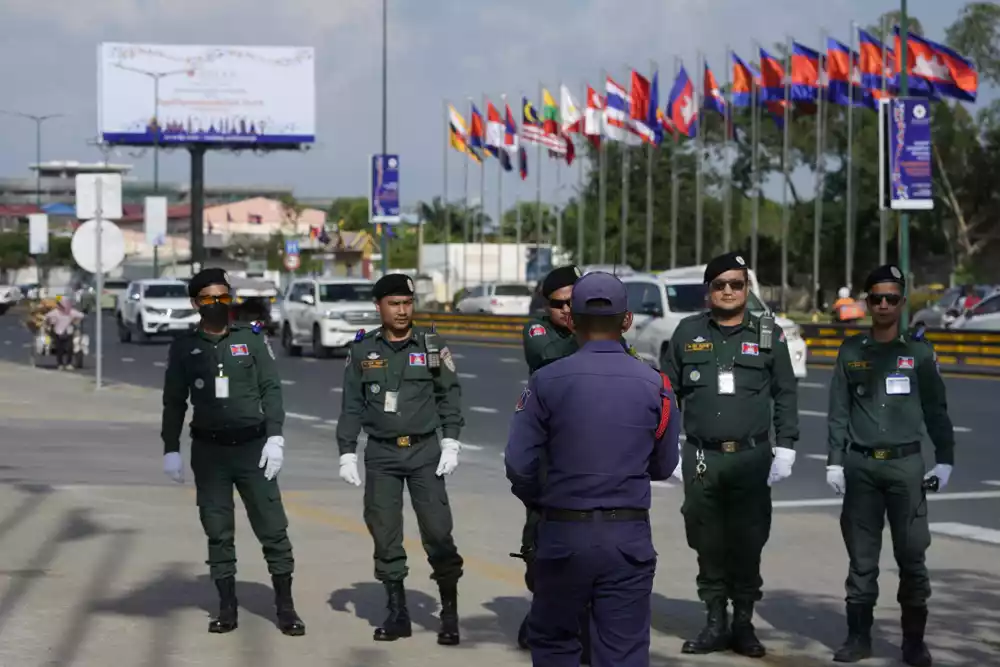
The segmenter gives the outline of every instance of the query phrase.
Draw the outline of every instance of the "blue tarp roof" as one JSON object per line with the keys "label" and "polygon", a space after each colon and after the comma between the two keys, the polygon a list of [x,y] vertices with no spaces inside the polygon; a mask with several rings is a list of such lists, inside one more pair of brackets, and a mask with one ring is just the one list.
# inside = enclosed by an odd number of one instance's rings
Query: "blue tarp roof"
{"label": "blue tarp roof", "polygon": [[49,215],[60,216],[68,216],[75,217],[76,213],[75,206],[62,203],[43,205],[40,210]]}

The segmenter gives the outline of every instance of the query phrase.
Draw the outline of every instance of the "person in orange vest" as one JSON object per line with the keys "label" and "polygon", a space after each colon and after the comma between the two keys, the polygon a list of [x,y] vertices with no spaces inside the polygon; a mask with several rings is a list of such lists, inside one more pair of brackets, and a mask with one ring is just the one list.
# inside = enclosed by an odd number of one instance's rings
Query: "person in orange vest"
{"label": "person in orange vest", "polygon": [[864,317],[865,312],[862,306],[855,300],[851,298],[850,291],[848,287],[842,287],[838,292],[838,299],[834,302],[832,310],[836,320],[843,323],[848,323],[857,321]]}

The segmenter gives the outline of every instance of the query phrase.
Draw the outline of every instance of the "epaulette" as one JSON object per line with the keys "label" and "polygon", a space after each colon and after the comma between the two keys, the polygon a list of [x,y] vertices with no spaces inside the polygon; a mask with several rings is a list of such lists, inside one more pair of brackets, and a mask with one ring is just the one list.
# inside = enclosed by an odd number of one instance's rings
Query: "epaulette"
{"label": "epaulette", "polygon": [[260,321],[252,321],[250,328],[254,334],[260,334],[264,327],[264,323]]}
{"label": "epaulette", "polygon": [[365,337],[365,333],[366,333],[364,329],[359,329],[356,334],[354,338],[354,342],[359,342]]}
{"label": "epaulette", "polygon": [[921,324],[911,333],[910,338],[912,341],[919,342],[923,342],[928,343],[925,337],[926,331],[926,325]]}

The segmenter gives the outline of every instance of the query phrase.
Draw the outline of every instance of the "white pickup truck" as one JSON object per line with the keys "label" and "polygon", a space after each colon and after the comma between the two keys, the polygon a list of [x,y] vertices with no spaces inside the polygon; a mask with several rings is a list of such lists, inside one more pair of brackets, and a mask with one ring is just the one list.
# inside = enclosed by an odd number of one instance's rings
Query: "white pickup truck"
{"label": "white pickup truck", "polygon": [[329,357],[336,351],[343,351],[354,339],[358,329],[370,330],[382,326],[373,301],[372,290],[374,285],[370,280],[345,278],[308,278],[294,281],[287,290],[281,308],[281,342],[286,354],[293,356],[301,355],[303,347],[309,347],[315,357]]}
{"label": "white pickup truck", "polygon": [[[671,270],[656,274],[635,274],[620,277],[628,292],[629,309],[633,314],[633,326],[624,336],[642,359],[658,368],[664,368],[667,350],[673,333],[680,321],[706,309],[707,288],[703,280],[706,265]],[[807,345],[797,324],[785,318],[776,317],[775,321],[785,334],[795,376],[801,380],[807,376]],[[748,299],[748,309],[756,315],[761,315],[767,310],[760,298],[759,285],[752,269],[749,273],[751,292]]]}

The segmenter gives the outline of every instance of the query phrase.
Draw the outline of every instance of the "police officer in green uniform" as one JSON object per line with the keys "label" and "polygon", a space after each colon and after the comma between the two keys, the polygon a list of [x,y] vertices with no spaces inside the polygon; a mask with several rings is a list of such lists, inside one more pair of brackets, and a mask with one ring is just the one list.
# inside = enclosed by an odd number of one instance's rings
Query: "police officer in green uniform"
{"label": "police officer in green uniform", "polygon": [[401,274],[388,274],[374,284],[373,294],[383,327],[370,332],[361,331],[350,346],[344,378],[342,406],[337,429],[341,479],[360,487],[356,450],[361,429],[366,431],[364,518],[374,542],[375,577],[384,583],[388,600],[388,617],[374,633],[375,641],[392,641],[413,634],[405,597],[404,580],[408,573],[403,542],[403,485],[408,486],[420,533],[441,597],[440,629],[437,642],[442,645],[459,645],[457,585],[464,566],[452,536],[453,521],[444,479],[458,467],[460,429],[465,425],[461,412],[461,391],[452,354],[440,334],[412,326],[414,286],[411,279]]}
{"label": "police officer in green uniform", "polygon": [[[704,280],[708,288],[709,311],[680,321],[670,341],[667,373],[683,410],[686,441],[677,475],[683,474],[685,500],[682,508],[688,544],[698,555],[697,593],[707,608],[707,623],[695,639],[684,642],[682,651],[688,654],[702,654],[730,649],[747,657],[762,658],[766,650],[756,637],[752,622],[754,603],[761,599],[760,558],[770,532],[772,507],[770,485],[791,475],[798,435],[797,386],[784,335],[770,314],[754,318],[746,308],[750,280],[744,258],[735,252],[714,258],[706,267]],[[729,627],[727,601],[733,601],[733,620]],[[775,439],[769,438],[773,423]]]}
{"label": "police officer in green uniform", "polygon": [[[915,667],[929,667],[933,661],[924,640],[930,584],[924,555],[930,543],[925,490],[940,490],[948,483],[954,462],[954,433],[947,409],[944,383],[939,373],[933,347],[920,336],[909,336],[901,330],[899,321],[905,298],[905,279],[898,266],[886,265],[871,272],[864,285],[872,323],[871,331],[847,338],[840,348],[830,388],[827,482],[843,498],[841,529],[849,557],[846,603],[848,638],[835,654],[834,661],[852,663],[871,656],[871,631],[878,594],[879,561],[885,517],[888,516],[895,558],[899,568],[898,602],[901,606],[902,656],[905,663]],[[926,474],[921,452],[922,426],[935,447],[936,466]]]}
{"label": "police officer in green uniform", "polygon": [[523,329],[522,336],[525,359],[531,374],[547,364],[569,355],[579,349],[572,327],[572,320],[570,316],[570,301],[573,283],[582,275],[577,266],[564,266],[552,270],[542,282],[541,293],[546,301],[545,314],[530,318]]}
{"label": "police officer in green uniform", "polygon": [[194,475],[200,519],[208,541],[208,562],[220,599],[220,614],[209,623],[209,633],[227,633],[237,628],[238,620],[235,586],[236,563],[233,488],[240,494],[253,530],[262,547],[274,587],[278,626],[285,635],[301,636],[306,628],[295,610],[292,594],[293,552],[287,533],[287,522],[276,477],[283,464],[283,406],[281,386],[270,345],[255,330],[241,324],[230,324],[231,295],[227,276],[222,269],[204,269],[189,282],[189,296],[202,317],[197,330],[174,340],[170,347],[163,392],[162,437],[164,444],[164,472],[179,484],[184,481],[180,439],[189,398],[193,409],[191,425],[191,467]]}

